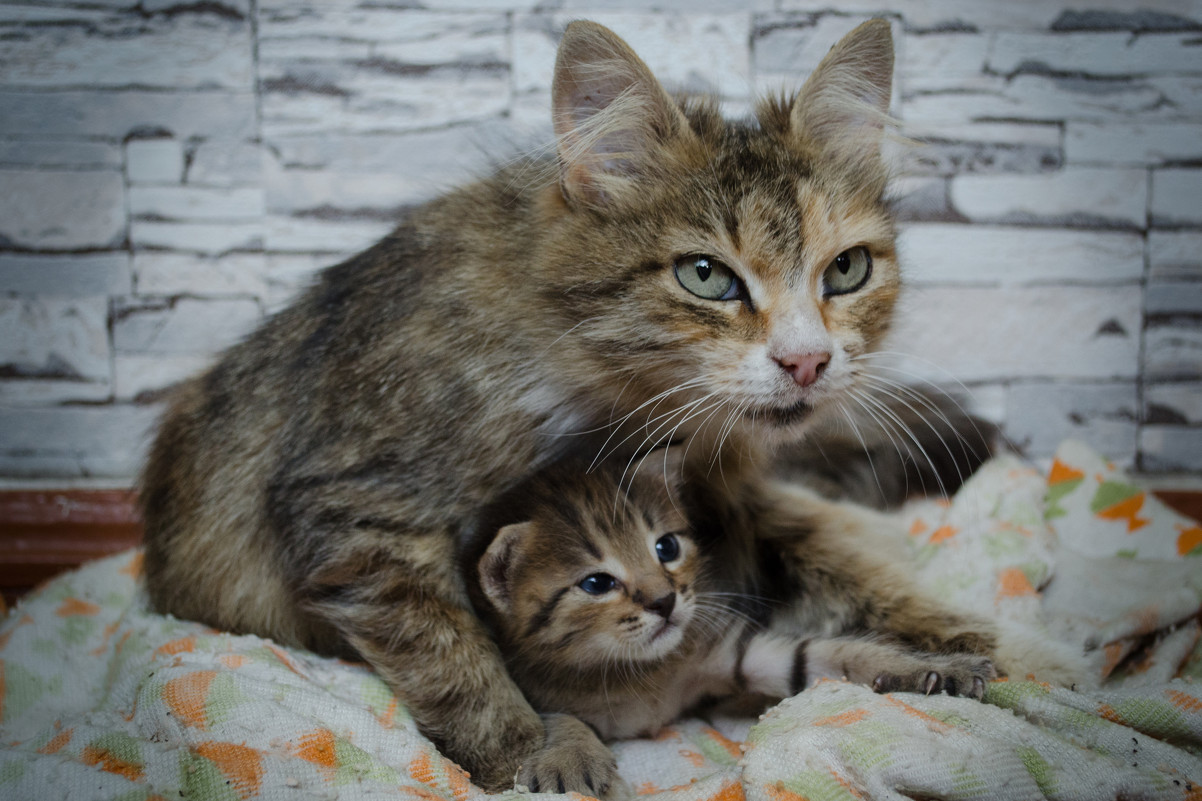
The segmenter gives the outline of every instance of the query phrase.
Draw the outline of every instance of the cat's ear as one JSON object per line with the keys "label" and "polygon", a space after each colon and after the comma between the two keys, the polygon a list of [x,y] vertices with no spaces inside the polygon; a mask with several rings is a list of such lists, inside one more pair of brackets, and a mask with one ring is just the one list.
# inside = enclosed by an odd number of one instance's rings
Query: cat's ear
{"label": "cat's ear", "polygon": [[498,610],[504,613],[509,612],[512,607],[512,570],[521,552],[522,545],[530,531],[533,524],[529,521],[506,526],[501,528],[478,564],[478,574],[481,586],[485,594]]}
{"label": "cat's ear", "polygon": [[808,145],[816,148],[822,157],[850,163],[879,162],[883,132],[892,120],[888,113],[892,90],[894,52],[890,24],[879,19],[863,23],[840,40],[821,61],[794,100],[790,113],[790,128]]}
{"label": "cat's ear", "polygon": [[683,113],[644,63],[622,39],[603,26],[587,21],[574,21],[567,26],[559,46],[552,85],[553,124],[557,140],[561,188],[570,204],[602,205],[632,188],[633,180],[655,168],[658,146],[678,137],[692,137]]}

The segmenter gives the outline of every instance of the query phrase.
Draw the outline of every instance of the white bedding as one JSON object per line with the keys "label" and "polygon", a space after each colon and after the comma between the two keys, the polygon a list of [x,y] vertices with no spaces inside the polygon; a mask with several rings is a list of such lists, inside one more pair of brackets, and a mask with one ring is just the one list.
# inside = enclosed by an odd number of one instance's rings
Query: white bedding
{"label": "white bedding", "polygon": [[[1172,512],[1086,448],[1065,442],[1046,477],[1008,456],[989,462],[951,501],[914,503],[900,515],[924,583],[953,604],[990,615],[1071,647],[1087,647],[1100,689],[1056,689],[1019,675],[990,685],[984,701],[910,694],[875,695],[865,687],[826,682],[774,707],[759,719],[682,720],[653,739],[614,743],[620,769],[639,794],[688,801],[872,799],[1202,799],[1202,648],[1198,647],[1202,586],[1202,526]],[[302,799],[390,797],[464,801],[484,794],[422,737],[388,688],[366,668],[150,613],[139,586],[140,553],[135,551],[91,564],[50,583],[9,613],[0,629],[0,799]]]}

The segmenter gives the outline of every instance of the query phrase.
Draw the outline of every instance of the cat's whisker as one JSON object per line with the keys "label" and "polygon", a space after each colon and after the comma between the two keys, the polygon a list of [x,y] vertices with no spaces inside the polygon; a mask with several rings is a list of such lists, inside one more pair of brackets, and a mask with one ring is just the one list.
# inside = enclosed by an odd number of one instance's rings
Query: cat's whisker
{"label": "cat's whisker", "polygon": [[[899,421],[895,424],[888,421],[880,415],[873,412],[874,408],[882,410],[881,404],[875,404],[870,408],[866,401],[860,398],[861,393],[858,389],[848,393],[852,398],[871,418],[876,427],[888,440],[898,458],[899,464],[904,466],[909,460],[904,440],[900,437],[898,428],[905,430],[905,424]],[[910,480],[909,473],[903,468],[901,472],[905,496],[910,495]],[[861,441],[866,456],[871,464],[871,450]],[[871,398],[871,394],[863,393],[862,398]],[[878,488],[884,497],[884,492],[878,483]],[[926,493],[925,481],[922,488],[924,493]],[[918,475],[921,482],[922,477]]]}
{"label": "cat's whisker", "polygon": [[[622,474],[619,484],[624,484],[627,473],[635,460],[640,458],[639,465],[666,439],[670,439],[672,435],[697,407],[709,400],[715,393],[710,393],[647,421],[648,425],[660,420],[664,421],[646,434],[639,446],[635,448]],[[630,435],[617,445],[610,455],[619,447],[634,436],[636,432]],[[682,415],[682,419],[673,425],[672,418],[677,415]],[[660,436],[660,432],[671,427],[667,435]]]}
{"label": "cat's whisker", "polygon": [[[972,392],[954,373],[938,363],[928,358],[913,354],[900,351],[882,350],[870,351],[851,357],[849,361],[860,361],[874,359],[886,359],[901,358],[914,360],[931,367],[946,377],[963,391],[967,396],[971,397]],[[889,365],[873,364],[874,369],[887,369],[917,379],[926,384],[942,391],[935,382],[918,374],[900,368],[895,365]]]}
{"label": "cat's whisker", "polygon": [[[644,447],[653,437],[657,438],[647,447],[637,449],[628,462],[619,479],[619,487],[626,486],[625,496],[628,501],[630,485],[625,480],[636,458],[639,464],[634,467],[635,474],[655,449],[664,441],[670,441],[675,434],[684,423],[700,414],[703,414],[725,403],[725,399],[720,399],[715,403],[698,411],[696,408],[718,394],[716,391],[708,394],[679,408],[672,414],[683,413],[682,417],[665,435],[656,437],[658,433],[671,423],[663,423],[646,437],[643,442]],[[617,501],[615,497],[615,514],[617,507]],[[639,458],[640,453],[644,454]]]}
{"label": "cat's whisker", "polygon": [[847,421],[853,433],[859,442],[868,462],[873,478],[878,490],[883,497],[886,495],[874,462],[871,456],[871,452],[856,423],[854,417],[841,402],[836,402],[837,407]]}
{"label": "cat's whisker", "polygon": [[[722,398],[719,402],[708,407],[705,411],[708,413],[703,421],[695,427],[698,432],[706,428],[717,413],[725,406],[731,402],[729,398]],[[685,456],[687,460],[688,449],[692,442],[692,437],[686,445]],[[680,424],[678,424],[677,429],[686,421],[682,420]],[[674,429],[673,436],[676,433]]]}
{"label": "cat's whisker", "polygon": [[983,458],[966,438],[957,431],[953,423],[943,411],[926,397],[903,384],[866,373],[864,379],[884,395],[905,407],[917,417],[930,430],[943,446],[955,465],[960,483],[965,478],[960,469],[960,463],[950,445],[941,434],[939,430],[914,403],[918,403],[942,421],[959,446],[961,454],[966,460],[973,459],[983,462]]}
{"label": "cat's whisker", "polygon": [[[673,394],[700,386],[705,382],[700,378],[694,378],[676,385],[662,392],[640,405],[617,421],[612,421],[608,424],[594,430],[599,431],[612,426],[613,430],[600,447],[597,455],[589,467],[590,472],[604,458],[613,453],[638,433],[637,429],[619,442],[606,454],[606,448],[614,437],[618,434],[623,424],[645,407],[652,405],[651,414],[665,400]],[[641,428],[645,428],[658,420],[676,412],[669,412],[645,421]]]}
{"label": "cat's whisker", "polygon": [[[929,453],[918,438],[888,406],[868,393],[861,390],[852,390],[851,394],[860,402],[862,407],[877,420],[884,430],[891,428],[897,433],[906,435],[929,465],[942,494],[946,496],[949,492],[939,473],[938,469]],[[905,453],[898,447],[898,455],[904,464],[906,458]],[[876,409],[881,415],[874,414],[872,409]]]}
{"label": "cat's whisker", "polygon": [[556,345],[563,339],[582,326],[599,319],[604,319],[600,316],[593,316],[582,320],[574,325],[550,343],[540,352],[539,357],[542,358]]}
{"label": "cat's whisker", "polygon": [[[647,406],[652,406],[652,410],[673,394],[700,386],[705,382],[703,378],[695,378],[680,383],[650,398],[617,420],[613,420],[612,411],[609,422],[591,431],[599,431],[608,428],[617,428]],[[628,379],[627,385],[630,383]]]}
{"label": "cat's whisker", "polygon": [[[632,449],[631,460],[637,458],[640,453],[649,453],[659,440],[656,435],[666,427],[671,425],[672,418],[676,415],[685,413],[710,397],[706,395],[702,398],[693,400],[664,413],[655,416],[645,421],[642,427],[633,431],[606,451],[605,447],[609,442],[613,435],[604,442],[589,467],[589,471],[595,469],[597,465],[616,453],[626,444],[641,433],[644,435],[641,444]],[[654,429],[648,430],[651,424],[660,423]],[[649,448],[647,443],[653,443]]]}
{"label": "cat's whisker", "polygon": [[[740,420],[742,420],[747,410],[754,402],[750,399],[746,399],[732,410],[719,433],[719,439],[712,454],[710,468],[712,470],[713,463],[720,458],[722,450],[727,440]],[[725,476],[723,472],[722,478],[725,486]]]}
{"label": "cat's whisker", "polygon": [[[934,382],[918,374],[892,366],[884,365],[871,365],[870,370],[875,371],[886,370],[910,379],[914,379],[924,384],[930,389],[946,399],[972,427],[980,442],[988,442],[990,437],[985,435],[976,424],[974,418],[956,396]],[[896,381],[895,386],[905,389],[909,394],[922,402],[930,408],[934,409],[938,408],[931,400],[907,385]],[[945,415],[943,418],[953,431],[955,427]],[[972,392],[960,384],[970,398]],[[973,450],[973,456],[978,459],[982,457]],[[876,375],[877,380],[887,380],[882,376]]]}

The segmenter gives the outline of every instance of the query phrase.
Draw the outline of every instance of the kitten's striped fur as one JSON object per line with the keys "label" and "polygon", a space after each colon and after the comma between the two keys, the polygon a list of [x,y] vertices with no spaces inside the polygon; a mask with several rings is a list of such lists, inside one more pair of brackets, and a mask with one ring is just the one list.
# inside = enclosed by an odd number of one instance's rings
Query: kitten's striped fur
{"label": "kitten's striped fur", "polygon": [[651,735],[698,704],[742,698],[741,709],[787,697],[824,678],[850,678],[881,690],[938,691],[982,697],[985,681],[996,675],[988,658],[966,654],[925,654],[879,633],[850,630],[842,634],[795,624],[789,594],[764,596],[720,591],[731,584],[722,564],[693,537],[675,486],[680,476],[675,457],[653,455],[635,475],[624,480],[613,466],[589,470],[585,464],[569,460],[507,496],[494,520],[519,519],[500,527],[493,540],[480,542],[465,558],[465,569],[481,614],[493,625],[511,674],[534,706],[543,713],[568,713],[588,724],[606,739]]}

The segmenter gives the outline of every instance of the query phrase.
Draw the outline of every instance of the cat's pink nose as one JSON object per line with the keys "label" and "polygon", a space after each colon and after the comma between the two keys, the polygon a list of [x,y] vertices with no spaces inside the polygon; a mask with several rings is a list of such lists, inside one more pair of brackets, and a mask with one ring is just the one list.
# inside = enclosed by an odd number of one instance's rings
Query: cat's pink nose
{"label": "cat's pink nose", "polygon": [[815,383],[825,370],[830,361],[831,355],[827,352],[820,353],[792,354],[775,357],[777,362],[793,379],[801,387],[808,387]]}

